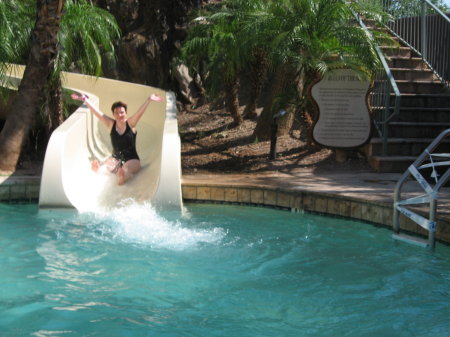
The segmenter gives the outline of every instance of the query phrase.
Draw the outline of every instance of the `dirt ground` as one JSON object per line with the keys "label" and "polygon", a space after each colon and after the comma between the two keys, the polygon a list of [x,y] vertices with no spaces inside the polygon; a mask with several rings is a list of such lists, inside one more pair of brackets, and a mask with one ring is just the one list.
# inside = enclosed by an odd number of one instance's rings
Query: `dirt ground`
{"label": "dirt ground", "polygon": [[245,120],[241,126],[234,127],[230,115],[223,110],[211,111],[206,104],[198,109],[179,113],[178,119],[179,129],[182,145],[181,155],[183,173],[188,174],[198,172],[231,173],[245,173],[271,171],[289,171],[295,169],[308,167],[319,170],[339,170],[345,171],[370,170],[365,158],[355,151],[347,152],[348,158],[342,163],[336,162],[334,150],[321,147],[314,149],[308,148],[300,138],[300,131],[294,128],[289,135],[277,138],[277,157],[274,161],[269,159],[270,141],[253,141],[252,135],[256,122],[251,120]]}

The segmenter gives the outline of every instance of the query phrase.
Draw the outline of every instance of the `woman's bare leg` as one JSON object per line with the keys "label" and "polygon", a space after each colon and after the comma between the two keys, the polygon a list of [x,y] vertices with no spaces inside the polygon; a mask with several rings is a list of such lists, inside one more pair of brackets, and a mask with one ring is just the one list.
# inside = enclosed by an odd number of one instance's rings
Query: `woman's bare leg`
{"label": "woman's bare leg", "polygon": [[141,167],[140,162],[140,161],[136,159],[133,159],[126,162],[121,166],[123,167],[118,168],[116,175],[117,177],[117,181],[118,185],[122,185],[128,181],[133,175],[139,171]]}
{"label": "woman's bare leg", "polygon": [[108,172],[116,173],[118,169],[120,166],[120,161],[112,157],[110,157],[103,163],[103,167],[104,166],[107,168]]}

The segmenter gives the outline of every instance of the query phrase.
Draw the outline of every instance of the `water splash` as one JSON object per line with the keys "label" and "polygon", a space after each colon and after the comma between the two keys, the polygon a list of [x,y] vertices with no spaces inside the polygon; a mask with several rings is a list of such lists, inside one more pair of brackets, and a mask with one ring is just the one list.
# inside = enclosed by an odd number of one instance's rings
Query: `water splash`
{"label": "water splash", "polygon": [[[165,218],[148,203],[139,203],[132,200],[127,200],[120,203],[118,207],[110,209],[99,209],[93,212],[80,213],[80,221],[89,228],[94,235],[99,239],[116,243],[125,243],[154,248],[159,248],[175,250],[182,250],[200,247],[201,245],[208,244],[216,245],[221,243],[222,239],[226,236],[226,232],[223,228],[211,227],[205,228],[204,223],[201,229],[186,218],[179,216],[177,220],[169,220]],[[186,223],[179,222],[181,221],[186,220]]]}

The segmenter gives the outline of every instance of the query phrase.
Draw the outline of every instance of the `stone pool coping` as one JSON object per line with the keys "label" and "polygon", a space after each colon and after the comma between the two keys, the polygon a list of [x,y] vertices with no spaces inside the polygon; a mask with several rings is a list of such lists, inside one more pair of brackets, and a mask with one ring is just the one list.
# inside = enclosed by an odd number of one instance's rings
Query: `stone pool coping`
{"label": "stone pool coping", "polygon": [[[303,211],[354,219],[385,227],[392,228],[393,202],[393,192],[400,174],[368,172],[314,172],[314,170],[298,170],[294,172],[280,172],[265,174],[228,174],[196,174],[183,176],[182,185],[183,199],[187,202],[210,202],[238,204],[247,204],[280,208],[290,210],[294,212]],[[450,188],[445,188],[438,209],[436,239],[442,242],[450,243]],[[401,215],[400,224],[402,230],[418,236],[428,236],[427,232],[411,220]],[[418,189],[411,183],[406,183],[404,195],[413,194]],[[418,211],[427,216],[427,209],[418,209]]]}
{"label": "stone pool coping", "polygon": [[[241,204],[281,208],[296,212],[301,211],[311,212],[360,220],[372,224],[388,227],[392,227],[392,213],[393,191],[400,174],[390,173],[380,173],[368,171],[342,172],[338,170],[318,171],[311,168],[261,173],[239,174],[212,174],[204,173],[184,174],[182,180],[182,194],[184,202],[203,202]],[[28,175],[19,173],[9,176],[0,176],[0,202],[21,201],[36,201],[39,197],[40,176]],[[450,188],[445,187],[440,194],[441,198],[438,207],[438,213],[436,239],[442,242],[450,243]],[[420,236],[427,235],[424,230],[405,217],[401,216],[401,229]],[[406,195],[417,192],[417,186],[408,181],[404,189]],[[428,210],[423,209],[424,214]]]}

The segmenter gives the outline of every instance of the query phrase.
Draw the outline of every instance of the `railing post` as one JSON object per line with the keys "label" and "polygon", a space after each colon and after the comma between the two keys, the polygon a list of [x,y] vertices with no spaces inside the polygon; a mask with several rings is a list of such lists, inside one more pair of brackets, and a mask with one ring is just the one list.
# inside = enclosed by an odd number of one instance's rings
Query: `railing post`
{"label": "railing post", "polygon": [[393,213],[393,230],[395,234],[399,234],[400,232],[400,214],[398,209],[397,208],[397,202],[399,201],[400,197],[400,193],[401,185],[398,183],[395,188],[394,194]]}
{"label": "railing post", "polygon": [[382,130],[383,135],[382,142],[382,156],[387,156],[388,148],[388,126],[386,120],[384,120],[382,124]]}
{"label": "railing post", "polygon": [[388,82],[386,93],[385,91],[384,95],[385,93],[385,106],[383,115],[382,128],[381,126],[382,132],[382,156],[387,156],[388,154],[388,140],[389,122],[388,122],[390,114],[391,100],[390,95],[391,91],[391,87]]}
{"label": "railing post", "polygon": [[437,201],[434,197],[433,197],[430,202],[430,207],[429,212],[430,210],[429,219],[431,224],[432,222],[434,227],[429,229],[428,238],[428,244],[431,250],[435,248],[435,239],[436,221]]}
{"label": "railing post", "polygon": [[[381,104],[383,101],[384,105],[383,111],[380,114],[381,122],[375,121],[376,128],[382,139],[382,155],[386,156],[388,152],[388,133],[390,120],[393,116],[398,114],[400,106],[400,92],[387,62],[379,46],[375,46],[375,49],[382,64],[386,77],[385,81],[380,79],[380,94],[385,97],[376,98],[377,108],[379,103],[381,109]],[[372,36],[368,29],[360,17],[355,12],[354,14],[361,27],[371,36]],[[392,91],[395,95],[395,102],[394,113],[390,115],[391,103],[390,105]],[[379,0],[382,1],[384,6],[390,6],[385,2],[389,0]]]}
{"label": "railing post", "polygon": [[427,9],[425,0],[422,0],[421,3],[421,47],[422,59],[426,60],[427,58],[427,20],[426,9]]}

